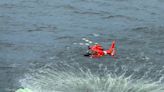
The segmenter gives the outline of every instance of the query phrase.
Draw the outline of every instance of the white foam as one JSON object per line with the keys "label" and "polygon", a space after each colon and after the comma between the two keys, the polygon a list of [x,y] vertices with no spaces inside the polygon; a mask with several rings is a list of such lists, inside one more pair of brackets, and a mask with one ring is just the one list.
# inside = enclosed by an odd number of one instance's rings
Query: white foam
{"label": "white foam", "polygon": [[99,35],[100,34],[93,33],[93,36],[98,37]]}
{"label": "white foam", "polygon": [[89,43],[85,43],[85,45],[89,46],[90,44]]}
{"label": "white foam", "polygon": [[[152,72],[146,72],[144,76],[140,78],[133,79],[133,77],[134,73],[128,76],[125,76],[127,72],[127,66],[123,66],[122,71],[125,71],[119,75],[118,75],[115,73],[121,70],[115,67],[113,71],[115,72],[111,73],[113,72],[108,72],[111,70],[102,65],[101,64],[97,70],[98,72],[100,69],[102,74],[103,71],[104,75],[103,76],[100,74],[92,72],[89,68],[85,69],[77,65],[76,66],[72,66],[69,64],[64,63],[62,68],[61,63],[60,66],[56,65],[52,68],[48,69],[49,68],[41,68],[38,72],[36,71],[27,75],[21,82],[23,87],[31,89],[34,92],[162,92],[164,87],[164,85],[160,82],[155,81],[147,80],[148,75],[147,74]],[[162,76],[161,79],[158,80],[162,80]]]}
{"label": "white foam", "polygon": [[88,43],[92,44],[94,42],[90,41]]}
{"label": "white foam", "polygon": [[79,43],[79,45],[84,45],[84,43]]}

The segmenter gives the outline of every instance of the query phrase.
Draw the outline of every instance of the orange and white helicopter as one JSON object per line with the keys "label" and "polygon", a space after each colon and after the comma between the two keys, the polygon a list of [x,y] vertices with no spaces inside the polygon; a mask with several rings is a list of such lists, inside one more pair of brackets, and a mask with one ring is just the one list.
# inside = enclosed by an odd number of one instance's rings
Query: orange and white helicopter
{"label": "orange and white helicopter", "polygon": [[[88,43],[85,43],[86,46],[87,44],[88,45],[88,49],[86,54],[84,54],[84,56],[92,58],[99,58],[106,55],[109,55],[113,57],[116,55],[116,48],[115,43],[117,42],[113,41],[112,42],[112,43],[110,47],[108,48],[110,49],[104,50],[103,48],[100,44],[96,43],[93,45],[89,45],[92,44],[93,42],[85,38],[81,39],[83,40]],[[84,45],[84,44],[83,43],[79,43],[80,45]]]}

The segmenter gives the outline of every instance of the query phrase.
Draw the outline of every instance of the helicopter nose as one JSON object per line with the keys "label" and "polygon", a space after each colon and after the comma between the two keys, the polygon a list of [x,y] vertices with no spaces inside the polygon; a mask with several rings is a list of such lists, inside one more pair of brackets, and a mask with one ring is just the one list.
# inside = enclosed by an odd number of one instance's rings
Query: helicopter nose
{"label": "helicopter nose", "polygon": [[86,56],[87,56],[87,57],[91,55],[91,52],[87,51],[87,53],[83,55]]}

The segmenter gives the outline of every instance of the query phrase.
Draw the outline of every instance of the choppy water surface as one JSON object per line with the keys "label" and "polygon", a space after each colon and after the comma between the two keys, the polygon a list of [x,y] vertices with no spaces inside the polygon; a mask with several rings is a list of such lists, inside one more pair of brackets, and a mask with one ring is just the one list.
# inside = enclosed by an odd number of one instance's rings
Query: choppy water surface
{"label": "choppy water surface", "polygon": [[[25,88],[26,87],[35,92],[163,92],[164,90],[164,74],[164,56],[164,31],[164,1],[160,0],[14,0],[0,0],[0,75],[0,92],[12,92],[21,87]],[[83,43],[82,38],[84,37],[102,44],[107,49],[112,40],[116,40],[117,46],[117,52],[118,54],[116,60],[108,56],[98,59],[93,59],[82,57],[86,50],[86,46],[76,45],[72,43]]]}

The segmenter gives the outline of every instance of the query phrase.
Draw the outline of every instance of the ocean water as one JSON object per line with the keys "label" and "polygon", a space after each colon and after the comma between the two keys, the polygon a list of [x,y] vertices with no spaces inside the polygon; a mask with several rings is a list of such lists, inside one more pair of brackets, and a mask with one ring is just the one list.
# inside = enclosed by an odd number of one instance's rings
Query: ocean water
{"label": "ocean water", "polygon": [[[28,88],[34,92],[164,92],[164,39],[164,0],[0,0],[0,92],[14,92],[20,88]],[[117,54],[116,60],[109,56],[106,56],[99,59],[93,59],[82,56],[86,52],[87,46],[81,44],[85,43],[82,38],[86,38],[94,42],[102,44],[105,49],[107,49],[113,40],[116,40]]]}

